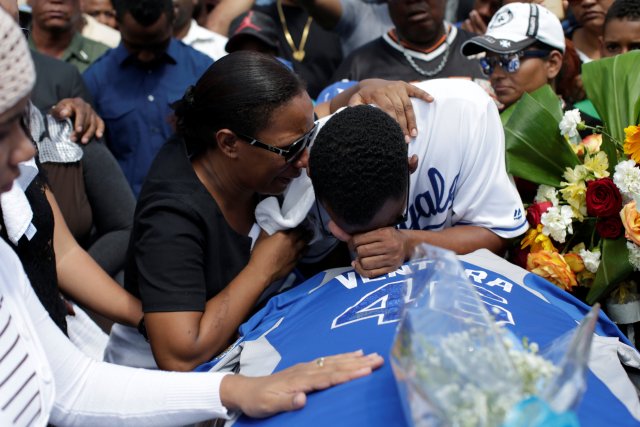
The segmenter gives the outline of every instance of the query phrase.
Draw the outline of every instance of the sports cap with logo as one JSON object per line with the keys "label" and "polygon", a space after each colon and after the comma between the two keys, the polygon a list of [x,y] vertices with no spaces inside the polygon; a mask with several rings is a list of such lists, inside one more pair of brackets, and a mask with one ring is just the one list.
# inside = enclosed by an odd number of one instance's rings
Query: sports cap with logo
{"label": "sports cap with logo", "polygon": [[464,55],[472,55],[485,51],[489,51],[501,54],[511,54],[522,50],[538,42],[543,43],[564,53],[565,49],[565,40],[562,26],[559,20],[552,12],[540,5],[531,3],[510,3],[499,9],[488,24],[487,30],[484,35],[474,37],[464,43],[461,50]]}
{"label": "sports cap with logo", "polygon": [[25,37],[23,33],[15,21],[0,7],[0,115],[14,106],[23,98],[29,94],[33,87],[35,82],[35,72],[34,67]]}
{"label": "sports cap with logo", "polygon": [[278,30],[274,21],[270,16],[254,10],[251,10],[242,14],[233,20],[230,25],[229,35],[229,39],[225,46],[226,52],[231,53],[239,49],[240,42],[245,38],[256,38],[270,47],[277,51],[279,46],[278,37]]}

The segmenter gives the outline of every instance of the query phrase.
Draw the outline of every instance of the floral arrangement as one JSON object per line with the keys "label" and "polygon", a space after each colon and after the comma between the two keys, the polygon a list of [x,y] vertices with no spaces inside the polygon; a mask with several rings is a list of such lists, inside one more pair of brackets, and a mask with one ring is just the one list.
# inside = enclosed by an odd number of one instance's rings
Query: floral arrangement
{"label": "floral arrangement", "polygon": [[[495,426],[501,425],[509,411],[522,400],[540,393],[561,370],[538,353],[537,343],[528,343],[526,339],[519,343],[501,326],[497,326],[503,345],[507,350],[507,358],[501,358],[502,354],[494,352],[491,346],[477,346],[477,334],[487,334],[487,328],[477,327],[461,332],[449,334],[438,342],[439,346],[425,344],[424,363],[415,364],[415,380],[432,392],[431,401],[436,402],[447,421],[448,425],[462,427]],[[467,380],[468,373],[486,370],[486,364],[494,364],[501,366],[508,364],[510,369],[515,369],[514,378],[509,382],[500,383],[505,387],[492,387]],[[451,360],[464,360],[466,367],[452,367]],[[468,348],[476,348],[473,357],[469,357]],[[519,383],[519,387],[512,386]]]}
{"label": "floral arrangement", "polygon": [[[507,148],[507,166],[510,173],[538,186],[532,199],[525,200],[530,228],[520,243],[517,261],[528,270],[545,278],[566,290],[586,294],[586,300],[590,305],[613,293],[623,300],[632,285],[628,278],[640,268],[640,74],[633,70],[640,69],[640,51],[584,65],[583,76],[586,91],[603,121],[603,126],[587,126],[576,109],[562,114],[557,97],[548,86],[524,97],[503,115]],[[591,135],[581,139],[580,131],[591,131]]]}

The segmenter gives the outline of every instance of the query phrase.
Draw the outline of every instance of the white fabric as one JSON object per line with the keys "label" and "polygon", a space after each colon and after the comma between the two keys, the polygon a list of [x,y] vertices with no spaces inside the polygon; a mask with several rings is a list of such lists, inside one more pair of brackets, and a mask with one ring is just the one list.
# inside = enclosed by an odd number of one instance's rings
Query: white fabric
{"label": "white fabric", "polygon": [[[525,232],[528,227],[524,213],[524,208],[516,189],[506,172],[504,134],[496,106],[489,96],[475,83],[458,79],[435,79],[415,84],[435,97],[432,104],[419,100],[412,100],[420,135],[409,144],[409,156],[416,154],[418,158],[418,169],[411,175],[409,217],[406,228],[417,230],[440,230],[457,225],[471,225],[487,228],[503,238],[513,238]],[[283,206],[279,211],[277,202],[265,200],[257,206],[256,219],[261,227],[270,233],[301,224],[303,218],[301,211],[311,209],[309,217],[318,217],[307,197],[312,183],[305,173],[290,185],[284,196]],[[316,228],[314,242],[323,234]],[[313,255],[320,252],[312,244],[310,251]],[[327,217],[320,211],[324,223],[327,230]],[[285,206],[292,207],[290,211],[284,210]]]}
{"label": "white fabric", "polygon": [[189,31],[182,40],[182,42],[207,55],[215,61],[221,58],[227,54],[225,48],[228,38],[222,35],[218,34],[198,25],[196,21],[192,19]]}
{"label": "white fabric", "polygon": [[[412,102],[417,119],[419,136],[409,144],[409,156],[416,154],[418,158],[418,169],[411,175],[409,219],[407,229],[440,230],[456,225],[471,225],[487,228],[503,238],[512,238],[524,233],[528,227],[520,197],[506,170],[504,133],[497,108],[489,96],[475,83],[458,79],[436,79],[415,84],[420,88],[431,94],[435,100],[432,104],[417,99]],[[450,196],[453,200],[447,201]]]}
{"label": "white fabric", "polygon": [[[539,4],[527,3],[511,3],[504,6],[498,10],[489,23],[485,35],[500,40],[518,42],[528,38],[527,31],[530,25],[536,26],[536,33],[534,38],[550,46],[555,47],[564,52],[565,48],[565,40],[562,26],[558,18],[549,10]],[[535,15],[537,12],[537,20]]]}
{"label": "white fabric", "polygon": [[[264,199],[257,205],[255,213],[256,221],[261,228],[267,233],[271,235],[278,231],[295,228],[303,222],[313,207],[315,202],[315,196],[311,181],[304,169],[301,172],[300,177],[294,179],[284,192],[282,206],[277,197],[269,197]],[[312,139],[332,116],[328,116],[321,119],[316,122],[316,132]],[[323,236],[316,233],[311,241],[313,243]],[[311,228],[315,230],[316,226]]]}
{"label": "white fabric", "polygon": [[[219,395],[220,383],[225,374],[164,372],[128,368],[94,361],[75,348],[52,321],[32,290],[16,255],[5,242],[0,241],[0,293],[3,297],[2,309],[8,309],[12,318],[11,329],[17,331],[23,350],[28,353],[27,361],[29,369],[36,372],[34,383],[38,389],[42,412],[32,425],[45,426],[50,413],[49,423],[59,426],[112,426],[119,425],[144,426],[181,425],[218,417],[227,418],[227,410],[222,406]],[[7,378],[9,366],[0,363],[0,377]],[[5,333],[0,338],[0,345],[5,345],[8,337]],[[7,415],[0,409],[0,420]]]}
{"label": "white fabric", "polygon": [[10,241],[16,246],[20,239],[24,234],[30,240],[36,232],[36,228],[32,225],[33,212],[24,192],[38,172],[34,158],[19,164],[20,174],[19,178],[15,180],[13,185],[10,191],[0,194],[0,205],[7,234]]}
{"label": "white fabric", "polygon": [[68,304],[71,304],[74,314],[66,315],[67,331],[68,337],[73,344],[86,355],[97,361],[102,361],[105,349],[109,336],[103,332],[101,328],[97,325],[81,307],[72,302],[68,301]]}
{"label": "white fabric", "polygon": [[84,37],[104,44],[112,48],[116,47],[119,45],[121,38],[120,32],[106,25],[101,23],[91,16],[87,14],[83,14],[83,17],[85,24],[81,32]]}
{"label": "white fabric", "polygon": [[127,366],[137,368],[154,369],[158,369],[150,345],[138,331],[138,329],[119,324],[113,324],[104,353],[104,361],[123,366]]}
{"label": "white fabric", "polygon": [[595,335],[593,338],[589,362],[589,368],[609,389],[622,403],[627,408],[634,418],[640,420],[640,404],[637,393],[626,372],[621,362],[628,366],[632,366],[637,368],[640,363],[640,355],[636,350],[621,342],[615,337],[603,337]]}
{"label": "white fabric", "polygon": [[38,148],[39,160],[43,163],[51,162],[56,163],[71,163],[81,161],[83,154],[82,148],[70,139],[73,132],[73,125],[70,119],[66,119],[59,121],[50,115],[43,116],[41,112],[31,103],[29,110],[29,131]]}

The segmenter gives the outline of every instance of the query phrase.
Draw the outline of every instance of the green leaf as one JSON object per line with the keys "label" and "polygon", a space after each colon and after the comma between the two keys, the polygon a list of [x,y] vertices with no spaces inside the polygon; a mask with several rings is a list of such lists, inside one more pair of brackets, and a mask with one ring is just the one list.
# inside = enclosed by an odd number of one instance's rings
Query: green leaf
{"label": "green leaf", "polygon": [[596,277],[592,286],[586,298],[588,304],[593,304],[603,299],[617,287],[620,281],[624,280],[634,270],[628,260],[628,251],[625,238],[619,238],[617,239],[603,239],[601,258],[601,263],[596,273]]}
{"label": "green leaf", "polygon": [[615,171],[615,167],[618,162],[618,151],[615,143],[607,134],[602,134],[602,143],[599,149],[606,154],[609,164],[607,169],[612,177]]}
{"label": "green leaf", "polygon": [[570,146],[560,134],[558,126],[563,115],[560,103],[557,96],[550,86],[546,85],[530,94],[524,94],[520,100],[512,106],[512,110],[507,110],[508,118],[505,124],[506,163],[508,172],[514,175],[538,184],[544,184],[559,187],[562,180],[562,176],[567,167],[573,167],[579,164],[579,159]]}
{"label": "green leaf", "polygon": [[582,79],[588,97],[593,103],[609,134],[619,141],[624,141],[624,128],[630,125],[637,125],[640,121],[640,51],[633,51],[625,54],[584,64],[582,68]]}

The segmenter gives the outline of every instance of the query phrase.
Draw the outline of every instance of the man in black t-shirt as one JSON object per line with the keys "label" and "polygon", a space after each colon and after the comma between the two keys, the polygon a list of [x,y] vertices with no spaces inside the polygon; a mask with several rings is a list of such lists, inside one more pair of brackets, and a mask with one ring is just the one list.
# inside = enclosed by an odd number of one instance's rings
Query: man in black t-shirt
{"label": "man in black t-shirt", "polygon": [[487,88],[488,83],[476,59],[469,59],[461,54],[460,49],[462,43],[474,35],[458,28],[444,21],[445,0],[429,0],[425,2],[411,2],[407,0],[390,0],[388,4],[389,12],[395,28],[377,39],[357,49],[348,56],[335,73],[333,80],[338,81],[342,79],[359,80],[370,78],[383,78],[392,80],[419,81],[435,78],[452,77],[466,77],[477,81]]}
{"label": "man in black t-shirt", "polygon": [[278,26],[279,48],[278,56],[283,58],[292,63],[294,71],[307,83],[307,91],[314,100],[323,88],[330,84],[332,76],[342,60],[342,50],[339,37],[335,34],[322,28],[309,15],[307,11],[291,0],[278,0],[267,6],[254,6],[253,9],[271,16]]}

